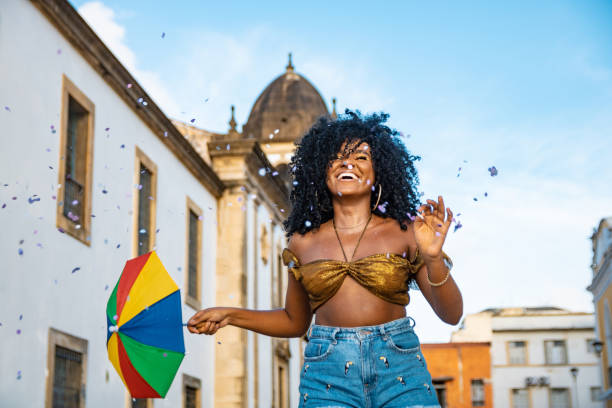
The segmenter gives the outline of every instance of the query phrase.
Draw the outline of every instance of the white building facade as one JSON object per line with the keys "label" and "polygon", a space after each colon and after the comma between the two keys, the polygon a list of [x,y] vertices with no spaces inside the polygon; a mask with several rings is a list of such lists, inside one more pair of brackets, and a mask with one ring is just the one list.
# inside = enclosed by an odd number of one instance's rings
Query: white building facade
{"label": "white building facade", "polygon": [[[215,172],[210,155],[199,153],[95,35],[68,2],[8,0],[0,7],[0,93],[2,97],[0,167],[0,249],[4,275],[0,288],[0,342],[6,349],[0,356],[0,407],[49,407],[64,398],[64,406],[99,407],[297,407],[302,344],[300,339],[275,339],[243,331],[239,335],[247,338],[244,358],[235,365],[239,371],[246,365],[245,389],[239,400],[224,401],[218,382],[219,361],[233,359],[223,346],[232,344],[235,333],[223,328],[216,336],[194,336],[185,331],[185,357],[165,400],[132,401],[107,356],[105,306],[127,260],[154,249],[180,289],[184,322],[200,308],[232,305],[232,288],[220,288],[221,231],[225,228],[219,207],[234,206],[246,224],[246,235],[239,237],[241,252],[235,255],[244,261],[244,291],[239,306],[261,309],[283,307],[288,275],[279,258],[286,241],[281,226],[283,216],[276,201],[270,198],[252,168],[242,186],[229,184]],[[260,155],[262,164],[272,166]]]}
{"label": "white building facade", "polygon": [[461,329],[453,334],[451,341],[482,341],[487,338],[491,341],[492,380],[494,404],[495,408],[580,407],[603,407],[598,399],[601,393],[601,382],[598,367],[598,357],[593,347],[595,338],[593,314],[572,312],[557,308],[547,307],[538,308],[519,308],[489,309],[477,314],[466,316],[465,323]]}

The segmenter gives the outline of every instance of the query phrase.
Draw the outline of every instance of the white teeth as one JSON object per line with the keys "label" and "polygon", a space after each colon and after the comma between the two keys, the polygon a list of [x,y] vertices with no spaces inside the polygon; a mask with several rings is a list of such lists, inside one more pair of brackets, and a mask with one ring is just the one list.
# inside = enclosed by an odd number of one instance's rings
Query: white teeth
{"label": "white teeth", "polygon": [[340,180],[344,177],[349,177],[354,180],[358,180],[358,178],[355,174],[348,172],[344,172],[338,175],[340,176],[336,177]]}

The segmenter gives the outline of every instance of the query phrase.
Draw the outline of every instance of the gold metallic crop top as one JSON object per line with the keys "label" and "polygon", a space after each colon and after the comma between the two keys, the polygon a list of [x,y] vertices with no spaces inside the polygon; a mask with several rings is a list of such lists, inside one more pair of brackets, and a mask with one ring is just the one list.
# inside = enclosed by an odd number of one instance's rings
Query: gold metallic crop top
{"label": "gold metallic crop top", "polygon": [[384,300],[393,303],[405,306],[409,303],[408,286],[409,278],[418,271],[424,262],[417,250],[413,259],[409,260],[397,254],[389,253],[373,254],[350,262],[344,261],[323,259],[301,264],[294,253],[288,249],[284,249],[282,255],[284,263],[303,286],[309,297],[311,308],[313,312],[337,293],[347,275],[374,294]]}

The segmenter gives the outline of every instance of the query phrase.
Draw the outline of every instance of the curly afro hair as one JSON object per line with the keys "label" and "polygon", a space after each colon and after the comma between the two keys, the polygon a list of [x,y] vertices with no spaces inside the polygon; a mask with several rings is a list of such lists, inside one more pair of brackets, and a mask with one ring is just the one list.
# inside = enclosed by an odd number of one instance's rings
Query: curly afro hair
{"label": "curly afro hair", "polygon": [[312,127],[296,144],[296,150],[289,165],[293,181],[293,187],[290,196],[292,208],[288,218],[284,223],[287,238],[296,232],[303,234],[318,227],[333,217],[332,199],[326,184],[326,171],[332,160],[336,159],[343,143],[347,142],[343,155],[351,154],[348,148],[366,142],[370,147],[376,182],[371,195],[371,207],[375,204],[378,194],[378,183],[383,187],[379,206],[374,211],[375,215],[385,218],[390,217],[397,220],[403,230],[407,228],[406,223],[412,221],[420,202],[417,190],[418,176],[413,163],[421,158],[411,155],[400,138],[399,132],[384,125],[390,115],[381,112],[363,116],[359,111],[347,110],[335,120],[325,117],[320,118]]}

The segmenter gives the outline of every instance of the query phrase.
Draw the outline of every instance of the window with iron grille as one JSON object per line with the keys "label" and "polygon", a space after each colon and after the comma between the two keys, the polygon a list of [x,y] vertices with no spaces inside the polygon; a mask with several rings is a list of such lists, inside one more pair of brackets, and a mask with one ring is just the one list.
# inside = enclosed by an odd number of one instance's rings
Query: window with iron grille
{"label": "window with iron grille", "polygon": [[602,392],[602,388],[598,386],[594,387],[590,387],[590,391],[591,401],[597,402],[595,401],[600,401],[601,396]]}
{"label": "window with iron grille", "polygon": [[512,389],[511,394],[512,392],[512,408],[529,408],[529,397],[528,390],[524,388],[520,389]]}
{"label": "window with iron grille", "polygon": [[58,167],[57,226],[64,232],[89,245],[90,237],[92,158],[93,158],[93,121],[95,105],[64,75],[62,81],[62,110],[60,130],[60,161]]}
{"label": "window with iron grille", "polygon": [[526,364],[526,341],[508,341],[509,364],[513,365],[517,365]]}
{"label": "window with iron grille", "polygon": [[183,408],[199,408],[201,405],[201,380],[197,378],[190,376],[186,374],[183,374]]}
{"label": "window with iron grille", "polygon": [[545,346],[545,352],[546,364],[554,365],[567,364],[567,353],[566,344],[565,340],[548,340],[544,342]]}
{"label": "window with iron grille", "polygon": [[52,408],[79,408],[81,400],[82,372],[82,354],[78,352],[56,345],[55,348],[53,380],[53,387]]}
{"label": "window with iron grille", "polygon": [[550,394],[550,408],[570,408],[570,400],[569,389],[565,388],[552,388]]}
{"label": "window with iron grille", "polygon": [[141,255],[150,252],[151,248],[151,235],[152,231],[150,231],[151,225],[152,209],[151,205],[152,193],[152,172],[141,163],[140,167],[138,189],[139,189],[138,198],[138,255]]}
{"label": "window with iron grille", "polygon": [[482,379],[471,379],[471,394],[472,406],[476,407],[485,405],[485,401],[484,382]]}
{"label": "window with iron grille", "polygon": [[148,408],[149,406],[148,399],[136,398],[132,398],[131,401],[131,408]]}

